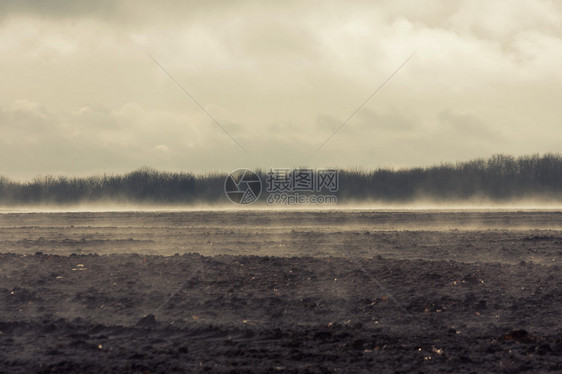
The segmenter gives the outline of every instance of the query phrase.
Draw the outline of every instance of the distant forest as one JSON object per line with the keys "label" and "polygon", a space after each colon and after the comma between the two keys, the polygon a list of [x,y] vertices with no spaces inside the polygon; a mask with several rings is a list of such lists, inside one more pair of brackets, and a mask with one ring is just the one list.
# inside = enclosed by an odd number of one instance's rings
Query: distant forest
{"label": "distant forest", "polygon": [[[370,201],[385,203],[406,203],[421,200],[429,200],[437,202],[459,202],[475,200],[506,202],[522,199],[543,199],[562,201],[562,156],[557,154],[521,156],[517,158],[506,155],[495,155],[488,159],[481,159],[453,164],[443,164],[436,166],[395,170],[389,169],[380,169],[369,171],[339,170],[339,189],[335,194],[339,203]],[[110,175],[86,177],[40,177],[28,182],[16,182],[0,176],[0,206],[113,202],[171,205],[176,204],[188,205],[197,203],[210,204],[228,203],[223,189],[227,173],[214,173],[203,175],[182,172],[178,173],[162,172],[145,168],[122,175]],[[265,185],[258,203],[265,204],[267,196]],[[256,171],[264,184],[267,177],[267,171]]]}

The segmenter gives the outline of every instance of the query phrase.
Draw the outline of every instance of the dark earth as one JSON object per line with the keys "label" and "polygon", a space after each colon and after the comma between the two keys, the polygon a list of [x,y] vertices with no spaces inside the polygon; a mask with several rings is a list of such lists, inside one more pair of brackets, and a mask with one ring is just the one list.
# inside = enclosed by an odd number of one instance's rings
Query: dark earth
{"label": "dark earth", "polygon": [[321,373],[388,372],[396,373],[427,372],[475,373],[562,372],[562,276],[559,268],[562,251],[562,214],[558,212],[330,211],[245,211],[53,213],[0,213],[0,373],[162,373],[179,372],[260,373],[283,372]]}

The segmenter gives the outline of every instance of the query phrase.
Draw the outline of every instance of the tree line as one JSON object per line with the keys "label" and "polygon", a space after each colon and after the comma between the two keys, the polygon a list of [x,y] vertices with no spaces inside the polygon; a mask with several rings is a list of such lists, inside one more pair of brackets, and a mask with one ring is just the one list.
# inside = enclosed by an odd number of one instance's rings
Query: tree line
{"label": "tree line", "polygon": [[[424,168],[390,169],[379,169],[370,171],[348,170],[338,170],[339,188],[335,193],[339,203],[367,200],[394,203],[405,203],[423,199],[443,202],[466,201],[473,199],[482,199],[501,202],[530,198],[542,198],[562,201],[562,156],[558,154],[515,156],[495,155],[487,159],[478,159],[466,162],[443,164]],[[0,176],[0,204],[4,206],[92,203],[103,202],[120,203],[172,204],[221,203],[228,201],[224,192],[225,173],[210,173],[201,175],[185,172],[161,172],[146,167],[123,175],[109,175],[86,177],[57,177],[53,176],[39,177],[27,182],[17,182]],[[266,170],[257,170],[264,185],[268,176]]]}

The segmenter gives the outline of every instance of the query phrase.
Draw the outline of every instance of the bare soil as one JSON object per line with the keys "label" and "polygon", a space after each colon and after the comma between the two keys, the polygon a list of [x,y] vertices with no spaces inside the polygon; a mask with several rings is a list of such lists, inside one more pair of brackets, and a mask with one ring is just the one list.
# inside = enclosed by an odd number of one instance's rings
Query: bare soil
{"label": "bare soil", "polygon": [[463,372],[562,372],[562,275],[559,268],[562,251],[562,212],[323,211],[229,211],[0,214],[0,373],[246,372],[251,373],[289,372]]}

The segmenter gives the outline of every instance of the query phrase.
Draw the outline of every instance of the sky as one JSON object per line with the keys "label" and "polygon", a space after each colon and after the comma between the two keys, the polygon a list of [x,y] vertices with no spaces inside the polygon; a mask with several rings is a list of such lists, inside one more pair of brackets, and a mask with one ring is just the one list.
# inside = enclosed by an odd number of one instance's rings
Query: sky
{"label": "sky", "polygon": [[[0,2],[0,175],[15,179],[27,179],[42,175],[90,175],[121,173],[145,167],[169,171],[213,172],[247,168],[337,167],[366,169],[423,166],[481,158],[500,153],[515,155],[560,152],[562,107],[562,1],[531,0],[409,1],[256,1],[8,0]],[[353,114],[379,88],[369,101]]]}

